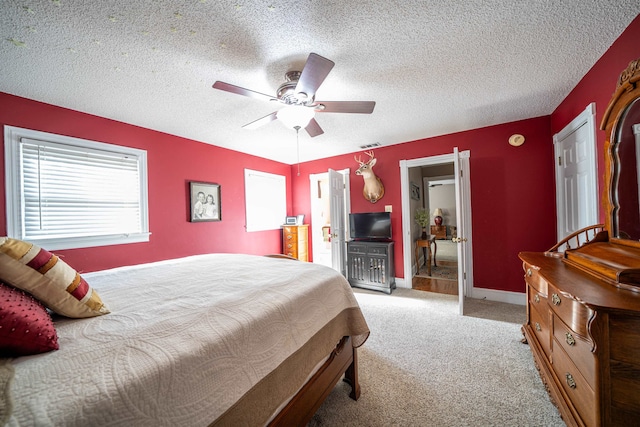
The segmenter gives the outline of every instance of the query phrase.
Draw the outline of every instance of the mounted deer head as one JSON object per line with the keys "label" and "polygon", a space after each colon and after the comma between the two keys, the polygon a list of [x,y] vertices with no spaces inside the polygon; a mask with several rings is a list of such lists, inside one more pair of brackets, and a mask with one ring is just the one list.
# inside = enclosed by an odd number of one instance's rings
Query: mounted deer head
{"label": "mounted deer head", "polygon": [[357,159],[354,155],[354,158],[360,165],[354,174],[363,176],[364,181],[363,196],[372,203],[375,203],[383,197],[384,193],[384,187],[380,179],[374,173],[372,169],[376,162],[373,151],[369,151],[364,153],[370,157],[368,162],[361,161],[360,155]]}

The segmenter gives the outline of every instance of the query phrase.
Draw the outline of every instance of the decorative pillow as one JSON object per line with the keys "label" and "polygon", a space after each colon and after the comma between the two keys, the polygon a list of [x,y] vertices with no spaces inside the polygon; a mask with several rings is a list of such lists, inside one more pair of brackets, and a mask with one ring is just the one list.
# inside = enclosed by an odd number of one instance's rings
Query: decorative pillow
{"label": "decorative pillow", "polygon": [[0,357],[13,357],[43,353],[59,349],[57,333],[50,316],[43,305],[29,294],[0,282]]}
{"label": "decorative pillow", "polygon": [[34,244],[6,237],[0,237],[0,279],[6,283],[28,292],[50,309],[61,315],[73,318],[81,318],[92,317],[109,313],[99,296],[77,272],[67,264],[56,256]]}

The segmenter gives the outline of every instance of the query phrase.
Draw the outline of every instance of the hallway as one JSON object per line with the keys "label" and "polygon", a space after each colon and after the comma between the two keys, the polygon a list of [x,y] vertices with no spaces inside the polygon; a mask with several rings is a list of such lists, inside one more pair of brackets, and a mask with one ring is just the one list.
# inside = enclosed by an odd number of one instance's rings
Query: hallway
{"label": "hallway", "polygon": [[436,266],[432,266],[432,276],[427,276],[427,269],[423,264],[412,280],[412,289],[452,295],[458,295],[457,266],[458,268],[457,257],[457,245],[450,240],[436,240],[437,248],[435,255],[436,261]]}
{"label": "hallway", "polygon": [[[422,274],[414,276],[412,280],[412,289],[452,295],[458,295],[458,284],[457,280],[445,279],[440,279],[426,276],[426,268],[422,267]],[[457,262],[455,261],[441,260],[443,261],[438,260],[438,265],[457,268]]]}

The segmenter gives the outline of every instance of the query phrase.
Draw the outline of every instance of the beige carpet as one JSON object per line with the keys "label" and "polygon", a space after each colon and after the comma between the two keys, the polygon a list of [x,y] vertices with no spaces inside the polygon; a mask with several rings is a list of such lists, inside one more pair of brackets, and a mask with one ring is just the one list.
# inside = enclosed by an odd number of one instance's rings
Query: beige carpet
{"label": "beige carpet", "polygon": [[356,295],[370,327],[371,335],[359,351],[359,368],[362,393],[357,403],[348,397],[349,387],[344,381],[339,383],[310,422],[308,426],[370,426],[565,426],[557,410],[550,401],[534,365],[529,347],[521,342],[520,326],[525,320],[525,307],[481,300],[466,300],[466,316],[458,316],[457,296],[398,288],[390,296],[379,292],[356,289]]}

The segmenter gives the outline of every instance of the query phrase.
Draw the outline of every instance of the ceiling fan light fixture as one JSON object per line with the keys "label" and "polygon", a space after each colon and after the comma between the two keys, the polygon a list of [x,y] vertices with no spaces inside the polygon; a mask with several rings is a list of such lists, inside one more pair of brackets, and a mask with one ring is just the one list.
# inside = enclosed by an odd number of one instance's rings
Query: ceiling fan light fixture
{"label": "ceiling fan light fixture", "polygon": [[214,83],[213,88],[240,95],[264,100],[275,101],[285,105],[285,107],[266,116],[242,126],[246,129],[255,129],[272,121],[278,119],[287,127],[298,130],[303,127],[310,137],[317,137],[325,132],[314,118],[316,112],[372,114],[376,102],[370,101],[326,101],[316,103],[315,98],[318,89],[332,69],[335,63],[314,53],[310,53],[302,71],[290,71],[285,74],[286,81],[278,87],[275,97],[220,81]]}
{"label": "ceiling fan light fixture", "polygon": [[286,126],[294,130],[296,127],[305,128],[315,114],[313,109],[302,106],[291,105],[285,107],[277,112],[277,118]]}

